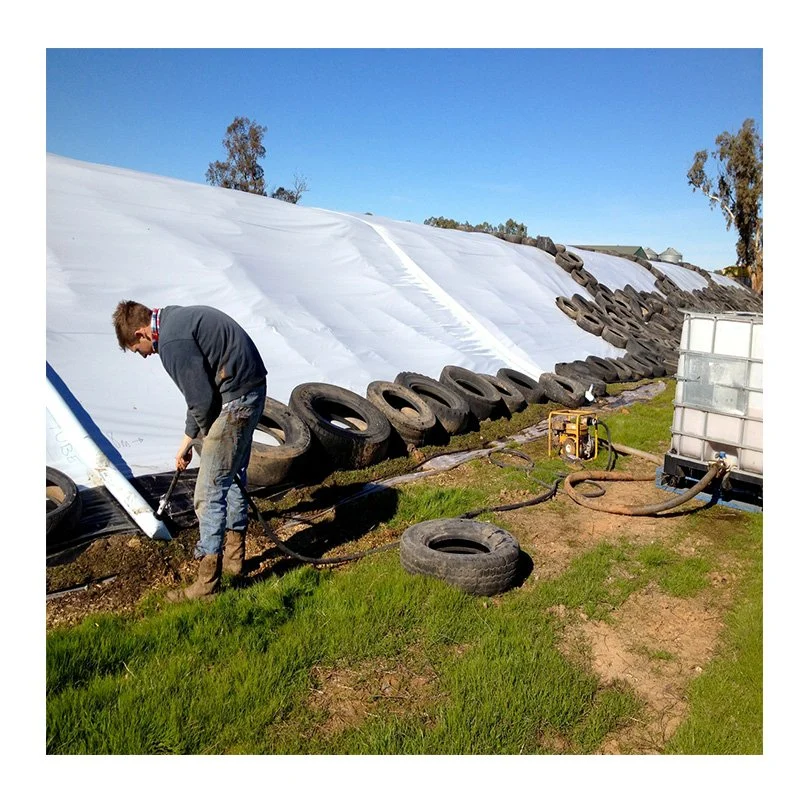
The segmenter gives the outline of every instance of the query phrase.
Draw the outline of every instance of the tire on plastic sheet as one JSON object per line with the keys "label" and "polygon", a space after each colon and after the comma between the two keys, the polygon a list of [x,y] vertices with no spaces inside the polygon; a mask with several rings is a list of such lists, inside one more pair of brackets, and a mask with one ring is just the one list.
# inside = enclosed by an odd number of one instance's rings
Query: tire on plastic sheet
{"label": "tire on plastic sheet", "polygon": [[550,400],[566,408],[578,408],[586,403],[585,393],[589,385],[572,377],[558,375],[554,373],[542,373],[539,378],[539,383]]}
{"label": "tire on plastic sheet", "polygon": [[558,308],[572,320],[576,320],[578,315],[580,312],[580,308],[569,298],[562,296],[556,296],[555,303]]}
{"label": "tire on plastic sheet", "polygon": [[592,301],[588,300],[583,296],[576,293],[570,298],[573,304],[581,311],[597,315],[600,313],[597,305]]}
{"label": "tire on plastic sheet", "polygon": [[46,551],[50,552],[58,547],[58,545],[71,538],[75,532],[82,513],[82,501],[75,482],[63,472],[50,467],[46,467]]}
{"label": "tire on plastic sheet", "polygon": [[386,457],[392,428],[384,415],[368,400],[344,388],[328,384],[311,382],[297,385],[290,394],[289,408],[306,423],[313,439],[319,446],[326,458],[335,469],[347,470],[360,469],[375,463]]}
{"label": "tire on plastic sheet", "polygon": [[588,272],[583,267],[572,271],[571,276],[580,286],[587,287],[591,284],[596,284],[597,280]]}
{"label": "tire on plastic sheet", "polygon": [[383,381],[373,381],[367,386],[366,397],[387,419],[394,430],[405,443],[419,447],[430,441],[437,423],[436,416],[428,404],[417,394],[410,389],[398,383]]}
{"label": "tire on plastic sheet", "polygon": [[537,381],[524,373],[508,368],[500,368],[497,373],[498,378],[505,381],[514,386],[520,391],[528,405],[547,402],[546,394]]}
{"label": "tire on plastic sheet", "polygon": [[630,382],[636,380],[634,372],[628,365],[618,358],[609,358],[608,361],[617,371],[620,382]]}
{"label": "tire on plastic sheet", "polygon": [[578,255],[565,249],[564,251],[556,254],[555,261],[561,268],[570,273],[574,270],[582,267],[584,262]]}
{"label": "tire on plastic sheet", "polygon": [[629,366],[634,375],[635,380],[639,380],[653,377],[652,372],[652,366],[644,360],[628,352],[621,360],[627,365]]}
{"label": "tire on plastic sheet", "polygon": [[512,588],[518,572],[520,550],[517,541],[510,533],[490,523],[462,519],[440,518],[415,524],[405,530],[400,539],[400,561],[404,570],[413,575],[425,575],[440,579],[472,595],[493,596]]}
{"label": "tire on plastic sheet", "polygon": [[312,444],[311,433],[305,421],[284,404],[268,396],[265,401],[264,410],[255,431],[269,434],[279,443],[275,446],[264,443],[254,436],[251,448],[251,455],[247,470],[247,481],[249,485],[265,487],[278,485],[289,481],[300,474]]}
{"label": "tire on plastic sheet", "polygon": [[587,365],[603,380],[607,383],[615,383],[619,381],[619,374],[615,366],[607,359],[598,356],[590,355],[585,360]]}
{"label": "tire on plastic sheet", "polygon": [[455,435],[462,432],[467,428],[469,419],[469,407],[463,396],[450,389],[436,379],[418,373],[408,372],[400,372],[394,382],[408,388],[420,397],[430,408],[444,431],[449,435]]}
{"label": "tire on plastic sheet", "polygon": [[575,361],[571,362],[561,362],[554,365],[553,372],[561,377],[569,377],[585,384],[587,389],[591,388],[592,392],[595,396],[603,396],[607,394],[607,390],[606,383],[583,361]]}
{"label": "tire on plastic sheet", "polygon": [[612,323],[609,323],[604,326],[601,336],[604,340],[616,347],[623,349],[627,346],[628,340],[628,332],[619,326]]}
{"label": "tire on plastic sheet", "polygon": [[480,421],[501,415],[505,406],[498,390],[490,383],[471,370],[453,365],[447,365],[442,369],[440,380],[444,385],[463,396],[475,418]]}
{"label": "tire on plastic sheet", "polygon": [[604,327],[603,321],[594,313],[581,312],[575,320],[578,326],[590,333],[594,335],[601,335]]}
{"label": "tire on plastic sheet", "polygon": [[489,374],[477,373],[483,378],[497,389],[500,395],[508,416],[510,416],[523,410],[527,406],[527,402],[521,391],[510,381]]}

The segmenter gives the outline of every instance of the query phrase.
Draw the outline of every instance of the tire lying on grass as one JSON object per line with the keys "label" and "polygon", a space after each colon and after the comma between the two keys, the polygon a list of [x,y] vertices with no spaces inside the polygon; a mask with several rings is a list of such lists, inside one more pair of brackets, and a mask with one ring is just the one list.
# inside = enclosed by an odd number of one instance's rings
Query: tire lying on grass
{"label": "tire lying on grass", "polygon": [[439,381],[421,374],[409,372],[401,372],[395,377],[395,382],[410,389],[426,403],[434,414],[440,425],[447,434],[454,435],[461,433],[467,428],[469,416],[469,407],[464,397],[447,387]]}
{"label": "tire lying on grass", "polygon": [[430,441],[437,423],[436,417],[428,404],[417,394],[410,389],[400,384],[384,381],[373,381],[367,386],[366,397],[387,419],[392,427],[405,443],[419,447]]}
{"label": "tire lying on grass", "polygon": [[500,368],[497,373],[498,378],[507,382],[516,387],[520,391],[528,405],[547,402],[546,394],[537,381],[524,373],[508,368]]}
{"label": "tire lying on grass", "polygon": [[403,532],[400,542],[400,559],[402,567],[409,573],[427,575],[438,578],[472,595],[489,596],[501,593],[513,585],[519,565],[519,544],[509,532],[489,523],[463,519],[443,518],[422,522],[411,526]]}
{"label": "tire lying on grass", "polygon": [[447,365],[442,369],[440,380],[444,385],[463,396],[475,418],[480,421],[500,416],[505,407],[501,395],[494,386],[471,370],[453,365]]}
{"label": "tire lying on grass", "polygon": [[46,551],[50,551],[56,546],[69,539],[74,533],[80,519],[82,511],[82,501],[75,482],[64,473],[51,467],[46,467]]}
{"label": "tire lying on grass", "polygon": [[[252,444],[250,461],[247,470],[247,484],[263,487],[275,486],[286,482],[299,475],[312,444],[311,433],[306,423],[286,405],[274,399],[266,397],[264,411],[257,426]],[[275,441],[275,445],[265,443],[259,434],[266,434]]]}
{"label": "tire lying on grass", "polygon": [[479,375],[496,388],[501,396],[502,401],[509,416],[523,410],[528,405],[521,391],[511,382],[493,375],[479,373]]}
{"label": "tire lying on grass", "polygon": [[562,376],[552,373],[542,373],[539,378],[539,383],[550,400],[566,408],[578,408],[586,403],[585,393],[589,386],[582,381],[568,376]]}
{"label": "tire lying on grass", "polygon": [[306,423],[313,439],[320,447],[333,468],[343,470],[360,469],[386,458],[392,428],[384,415],[368,400],[344,388],[322,383],[304,383],[295,387],[290,396],[289,408]]}

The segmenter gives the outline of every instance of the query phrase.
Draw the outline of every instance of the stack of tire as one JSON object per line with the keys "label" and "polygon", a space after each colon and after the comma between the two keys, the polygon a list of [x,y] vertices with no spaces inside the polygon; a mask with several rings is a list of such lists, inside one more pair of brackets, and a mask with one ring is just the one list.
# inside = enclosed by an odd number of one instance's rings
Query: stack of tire
{"label": "stack of tire", "polygon": [[[694,269],[706,278],[708,287],[690,292],[682,290],[668,277],[649,262],[637,257],[626,256],[648,269],[656,278],[654,291],[641,291],[628,284],[622,289],[614,290],[598,281],[586,270],[581,257],[557,244],[556,263],[593,297],[591,301],[578,292],[569,297],[560,296],[555,299],[556,306],[580,327],[627,352],[620,360],[636,379],[675,374],[678,364],[678,354],[685,309],[711,312],[756,311],[763,307],[760,298],[748,290],[724,287],[713,281],[709,273],[699,268]],[[574,372],[585,368],[572,364],[554,368],[556,373]]]}
{"label": "stack of tire", "polygon": [[537,381],[515,370],[502,368],[495,375],[481,374],[453,365],[443,367],[438,379],[412,372],[401,372],[391,381],[374,381],[368,385],[365,397],[335,385],[320,383],[302,383],[292,391],[288,406],[268,397],[258,430],[274,441],[266,444],[258,434],[254,437],[247,481],[256,486],[274,486],[322,476],[332,471],[361,469],[394,455],[403,455],[425,445],[446,443],[451,436],[478,429],[481,421],[511,416],[533,403],[546,403],[551,399]]}

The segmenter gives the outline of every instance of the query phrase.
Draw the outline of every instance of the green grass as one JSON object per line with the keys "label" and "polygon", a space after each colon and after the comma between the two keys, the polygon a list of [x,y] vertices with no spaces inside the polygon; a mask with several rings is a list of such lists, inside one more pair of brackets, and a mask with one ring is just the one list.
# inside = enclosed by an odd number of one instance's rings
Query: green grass
{"label": "green grass", "polygon": [[761,557],[761,518],[750,514],[744,525],[737,527],[736,539],[741,553],[746,546],[750,549],[736,607],[728,614],[721,651],[690,689],[690,716],[678,730],[668,745],[668,752],[690,754],[762,754],[763,748],[763,576]]}
{"label": "green grass", "polygon": [[[597,696],[596,680],[565,660],[555,646],[555,632],[547,617],[517,595],[499,607],[432,579],[409,577],[389,555],[361,562],[346,572],[331,574],[303,568],[251,589],[221,595],[213,604],[185,604],[143,619],[97,618],[48,636],[48,753],[240,753],[307,752],[500,753],[537,752],[539,732],[550,727],[567,735],[575,728],[575,748],[583,750],[595,732],[617,725],[628,704],[609,703],[605,694]],[[331,738],[308,730],[309,669],[317,664],[358,666],[382,657],[422,665],[438,676],[437,699],[420,711],[401,717],[379,708],[361,725]]]}
{"label": "green grass", "polygon": [[[395,549],[329,572],[303,566],[244,589],[224,592],[211,603],[188,603],[161,608],[153,595],[134,614],[91,617],[77,627],[52,630],[47,637],[47,753],[519,754],[596,752],[606,736],[624,728],[640,711],[635,691],[626,684],[601,685],[586,663],[563,654],[560,642],[565,626],[578,615],[614,623],[613,611],[635,592],[651,584],[674,596],[691,597],[709,589],[709,573],[730,557],[745,566],[720,653],[690,688],[690,717],[668,744],[670,753],[761,752],[761,517],[715,508],[682,518],[673,541],[637,546],[626,542],[602,543],[574,558],[566,570],[550,580],[532,580],[496,599],[470,597],[439,580],[404,573]],[[426,519],[455,515],[504,502],[501,492],[540,494],[532,475],[548,484],[569,469],[560,459],[539,458],[533,471],[502,469],[484,461],[469,462],[457,484],[443,488],[414,482],[343,506],[335,522],[344,531],[366,530],[375,523],[397,530]],[[657,453],[671,420],[671,390],[655,400],[606,416],[614,440]],[[393,673],[407,676],[399,699],[383,694],[382,678]],[[367,471],[333,479],[329,490],[380,477]],[[337,701],[324,677],[330,671],[341,676],[348,689]],[[711,544],[688,555],[677,545],[701,533]],[[645,654],[654,661],[670,661],[675,654],[655,648]],[[563,513],[581,513],[568,504]],[[502,526],[503,514],[491,515]]]}
{"label": "green grass", "polygon": [[[627,722],[639,705],[629,686],[600,687],[589,671],[567,659],[557,647],[561,623],[546,610],[558,603],[594,618],[604,618],[634,591],[688,561],[669,551],[602,544],[575,560],[563,576],[538,583],[532,591],[511,591],[499,603],[468,596],[436,579],[406,575],[392,553],[359,562],[346,571],[331,573],[304,567],[245,590],[226,592],[210,604],[188,603],[136,617],[99,616],[75,628],[51,632],[47,644],[47,752],[52,753],[310,753],[500,754],[547,752],[545,732],[556,732],[570,753],[592,753],[606,734]],[[326,712],[309,705],[313,667],[344,668],[367,674],[381,659],[437,680],[431,697],[400,714],[392,704],[374,702],[358,724],[330,734],[325,729]],[[367,692],[380,695],[378,683]]]}

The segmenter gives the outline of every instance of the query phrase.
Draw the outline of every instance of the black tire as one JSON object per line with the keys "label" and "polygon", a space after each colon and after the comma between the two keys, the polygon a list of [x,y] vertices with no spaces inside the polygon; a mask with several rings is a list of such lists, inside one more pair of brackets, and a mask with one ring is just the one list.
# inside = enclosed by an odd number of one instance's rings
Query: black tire
{"label": "black tire", "polygon": [[570,273],[574,270],[582,267],[584,262],[578,255],[569,251],[565,250],[562,252],[558,252],[555,257],[555,261],[561,268]]}
{"label": "black tire", "polygon": [[492,375],[479,373],[479,376],[483,378],[491,384],[499,393],[508,415],[512,415],[521,411],[528,405],[521,391],[510,381]]}
{"label": "black tire", "polygon": [[410,389],[397,383],[382,381],[373,381],[367,386],[366,397],[388,420],[390,424],[404,442],[419,447],[430,442],[437,424],[437,419],[429,405],[417,394]]}
{"label": "black tire", "polygon": [[570,298],[572,302],[578,309],[580,311],[597,314],[599,310],[596,304],[577,293]]}
{"label": "black tire", "polygon": [[553,373],[542,373],[539,378],[539,383],[550,400],[566,408],[578,408],[586,403],[585,391],[589,388],[583,382],[571,377],[558,375]]}
{"label": "black tire", "polygon": [[591,355],[585,359],[588,366],[592,369],[607,383],[615,383],[619,381],[619,373],[615,366],[607,359]]}
{"label": "black tire", "polygon": [[257,430],[269,434],[280,443],[275,446],[265,444],[254,437],[247,472],[247,480],[249,485],[264,487],[279,485],[290,481],[300,475],[312,445],[311,433],[306,423],[286,405],[267,396],[265,402],[264,411],[257,426]]}
{"label": "black tire", "polygon": [[476,419],[480,421],[500,416],[505,405],[499,392],[494,386],[471,370],[453,365],[447,365],[442,369],[440,380],[444,385],[462,395],[466,400],[471,412]]}
{"label": "black tire", "polygon": [[631,369],[635,380],[639,380],[652,377],[652,366],[647,362],[633,354],[629,352],[620,359]]}
{"label": "black tire", "polygon": [[581,312],[575,321],[579,327],[594,335],[601,335],[604,327],[604,325],[600,318],[594,313]]}
{"label": "black tire", "polygon": [[602,396],[607,394],[607,390],[605,382],[582,361],[574,361],[572,362],[561,362],[556,364],[553,369],[554,373],[562,377],[571,377],[585,384],[587,389],[592,388],[592,393],[596,396]]}
{"label": "black tire", "polygon": [[648,326],[655,325],[660,327],[671,333],[676,330],[677,326],[674,320],[659,312],[657,312],[652,314],[648,320]]}
{"label": "black tire", "polygon": [[326,458],[335,469],[350,470],[363,468],[386,458],[392,428],[384,415],[368,400],[344,388],[322,383],[304,383],[294,388],[290,396],[289,408],[306,423],[313,439],[319,446]]}
{"label": "black tire", "polygon": [[616,358],[611,358],[607,361],[617,370],[620,382],[630,382],[636,380],[636,377],[632,368],[620,359]]}
{"label": "black tire", "polygon": [[660,355],[654,353],[645,346],[639,343],[629,343],[627,354],[635,357],[650,367],[651,371],[651,377],[663,377],[666,373],[666,369],[663,364]]}
{"label": "black tire", "polygon": [[550,237],[542,236],[537,236],[534,243],[536,247],[554,256],[558,253],[555,243]]}
{"label": "black tire", "polygon": [[632,299],[623,291],[618,289],[614,291],[614,297],[615,303],[625,311],[630,316],[635,318],[637,312],[635,311]]}
{"label": "black tire", "polygon": [[601,336],[604,340],[617,347],[623,349],[627,346],[628,340],[628,334],[624,329],[612,323],[609,323],[604,326]]}
{"label": "black tire", "polygon": [[596,284],[597,282],[595,278],[582,267],[572,271],[571,276],[580,286],[587,287],[591,284]]}
{"label": "black tire", "polygon": [[395,382],[408,388],[416,394],[428,405],[447,434],[454,435],[461,433],[467,428],[469,419],[469,407],[463,396],[450,389],[437,380],[421,374],[409,372],[401,372],[395,377]]}
{"label": "black tire", "polygon": [[80,520],[82,509],[82,501],[75,482],[64,473],[51,467],[46,467],[46,551],[51,552],[60,544],[70,539],[74,534]]}
{"label": "black tire", "polygon": [[571,299],[563,296],[556,296],[555,303],[558,308],[572,320],[576,320],[581,310]]}
{"label": "black tire", "polygon": [[426,575],[438,578],[472,595],[487,596],[498,594],[512,587],[517,575],[519,559],[519,544],[510,533],[489,523],[463,519],[441,518],[415,524],[405,530],[400,539],[400,563],[408,573]]}
{"label": "black tire", "polygon": [[520,392],[528,405],[547,402],[546,394],[537,381],[524,373],[508,368],[500,368],[497,373],[498,378],[507,382],[516,387]]}
{"label": "black tire", "polygon": [[599,284],[593,295],[595,303],[602,307],[614,307],[614,300],[613,293],[609,288],[602,284]]}

